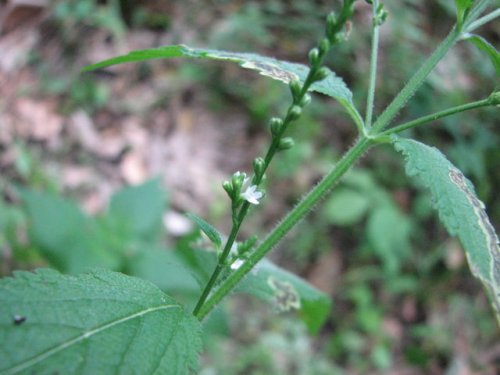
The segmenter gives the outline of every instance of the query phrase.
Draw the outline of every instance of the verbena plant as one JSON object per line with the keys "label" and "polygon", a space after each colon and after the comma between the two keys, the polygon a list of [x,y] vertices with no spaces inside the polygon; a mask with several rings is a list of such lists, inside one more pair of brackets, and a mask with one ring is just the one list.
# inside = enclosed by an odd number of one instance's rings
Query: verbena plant
{"label": "verbena plant", "polygon": [[[141,279],[102,269],[72,276],[46,269],[29,272],[15,272],[14,277],[0,280],[0,374],[44,374],[63,373],[94,374],[117,373],[158,374],[185,374],[197,367],[197,357],[201,347],[202,321],[233,291],[244,291],[272,301],[281,310],[297,309],[311,331],[317,331],[328,314],[329,298],[296,276],[281,269],[263,258],[323,198],[328,194],[344,174],[373,146],[388,144],[402,155],[406,164],[406,173],[419,179],[430,191],[441,220],[451,235],[458,236],[466,252],[472,273],[484,284],[498,318],[500,311],[500,249],[497,235],[470,181],[436,148],[399,136],[401,132],[463,111],[500,104],[500,92],[495,91],[486,98],[447,109],[400,124],[394,121],[396,115],[407,103],[448,50],[461,40],[469,40],[487,54],[500,76],[500,58],[497,50],[473,31],[500,16],[498,8],[484,15],[492,0],[455,0],[457,20],[451,31],[384,110],[375,118],[373,111],[375,97],[379,30],[388,15],[379,0],[370,1],[373,10],[372,47],[367,103],[364,118],[353,102],[351,93],[343,81],[322,64],[330,48],[347,38],[355,0],[344,0],[340,12],[328,15],[325,36],[309,53],[309,66],[282,61],[253,54],[227,52],[176,45],[134,52],[89,66],[86,71],[123,63],[161,58],[190,57],[221,60],[235,63],[289,85],[293,99],[285,115],[270,119],[271,142],[265,154],[254,159],[252,173],[237,172],[222,185],[231,202],[232,228],[226,237],[211,225],[195,215],[189,215],[213,244],[213,253],[197,252],[190,258],[193,272],[205,284],[192,312],[152,284]],[[238,242],[238,233],[251,208],[261,203],[265,195],[263,183],[267,169],[276,155],[294,146],[293,139],[287,135],[311,99],[310,91],[320,92],[337,100],[349,115],[358,132],[355,143],[332,168],[262,240],[252,238]],[[39,198],[27,195],[27,203],[38,204]],[[216,266],[207,274],[206,267],[213,259]],[[60,245],[71,243],[62,235]],[[127,209],[117,202],[118,211]],[[86,237],[89,246],[95,243]]]}

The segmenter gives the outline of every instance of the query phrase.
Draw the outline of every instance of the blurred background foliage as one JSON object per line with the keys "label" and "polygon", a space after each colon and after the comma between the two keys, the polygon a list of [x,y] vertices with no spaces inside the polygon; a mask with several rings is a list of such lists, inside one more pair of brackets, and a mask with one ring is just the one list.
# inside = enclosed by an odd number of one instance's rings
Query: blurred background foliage
{"label": "blurred background foliage", "polygon": [[[16,1],[2,1],[0,51],[9,52],[0,61],[0,129],[0,250],[0,271],[3,277],[18,269],[52,266],[64,272],[79,272],[90,266],[102,266],[148,279],[189,305],[199,296],[199,274],[205,272],[204,261],[192,256],[192,249],[207,245],[181,213],[192,211],[224,230],[228,228],[229,208],[219,183],[236,170],[249,170],[252,158],[261,153],[268,140],[266,123],[270,116],[282,114],[290,99],[287,87],[238,68],[213,62],[173,61],[131,65],[86,75],[78,73],[83,65],[130,50],[177,43],[242,52],[253,52],[304,63],[309,49],[322,36],[324,15],[340,5],[338,1],[270,0],[253,1],[61,0],[35,2],[30,12],[20,12]],[[325,327],[313,338],[294,314],[277,314],[267,305],[247,297],[231,299],[207,321],[207,343],[202,374],[489,374],[494,374],[500,363],[499,330],[480,284],[471,277],[459,242],[449,237],[439,223],[426,192],[405,177],[401,161],[389,147],[374,149],[271,256],[278,264],[297,273],[333,297],[333,307]],[[317,96],[291,132],[297,146],[280,156],[268,174],[267,199],[243,229],[243,238],[266,232],[330,167],[353,141],[356,131],[346,115],[328,98]],[[382,30],[376,109],[382,110],[452,25],[455,12],[450,1],[386,0],[389,18]],[[498,111],[490,109],[461,114],[406,134],[439,148],[473,181],[497,231],[500,220],[500,187]],[[440,64],[397,120],[401,122],[486,96],[494,89],[495,69],[471,46],[461,42]],[[346,81],[359,108],[364,108],[368,78],[371,9],[359,0],[349,40],[334,49],[326,64]],[[498,21],[480,30],[496,46],[500,36]],[[17,58],[13,64],[6,56]]]}

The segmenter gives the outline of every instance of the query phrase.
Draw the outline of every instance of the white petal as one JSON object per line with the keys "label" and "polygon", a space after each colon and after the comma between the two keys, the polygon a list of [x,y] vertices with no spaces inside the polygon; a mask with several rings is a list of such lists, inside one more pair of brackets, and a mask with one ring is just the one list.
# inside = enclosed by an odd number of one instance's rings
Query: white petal
{"label": "white petal", "polygon": [[259,191],[256,191],[257,187],[256,185],[252,185],[246,189],[244,193],[241,194],[241,197],[247,201],[252,204],[257,205],[259,204],[259,199],[263,198],[263,193]]}
{"label": "white petal", "polygon": [[233,270],[236,270],[240,268],[243,264],[244,262],[245,261],[241,259],[237,259],[231,264],[230,268]]}

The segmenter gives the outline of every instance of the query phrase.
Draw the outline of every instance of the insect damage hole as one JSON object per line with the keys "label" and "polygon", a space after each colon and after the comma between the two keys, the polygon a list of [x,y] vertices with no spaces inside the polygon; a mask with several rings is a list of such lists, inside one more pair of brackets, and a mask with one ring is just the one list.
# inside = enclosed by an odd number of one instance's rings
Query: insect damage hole
{"label": "insect damage hole", "polygon": [[273,301],[277,310],[280,312],[284,312],[289,311],[293,309],[300,309],[301,305],[300,297],[298,293],[292,284],[288,282],[279,280],[272,276],[269,276],[267,280],[268,285],[272,289],[274,294]]}

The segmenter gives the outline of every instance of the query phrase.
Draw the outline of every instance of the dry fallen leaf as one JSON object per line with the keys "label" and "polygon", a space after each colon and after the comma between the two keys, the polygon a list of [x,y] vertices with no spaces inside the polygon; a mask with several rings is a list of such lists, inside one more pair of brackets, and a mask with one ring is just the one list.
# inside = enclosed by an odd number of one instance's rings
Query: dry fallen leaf
{"label": "dry fallen leaf", "polygon": [[147,167],[144,160],[143,153],[133,151],[126,154],[122,161],[120,165],[120,170],[123,177],[126,182],[133,185],[143,183],[148,177],[148,172]]}
{"label": "dry fallen leaf", "polygon": [[44,100],[35,100],[28,98],[21,98],[17,100],[16,107],[18,116],[18,121],[16,125],[16,133],[24,137],[31,138],[42,141],[54,141],[59,135],[63,127],[64,122],[62,117],[56,111],[56,104],[54,101]]}
{"label": "dry fallen leaf", "polygon": [[0,15],[0,33],[6,34],[16,29],[40,20],[44,10],[48,7],[48,0],[7,0],[6,4],[2,7],[0,7],[1,12]]}

